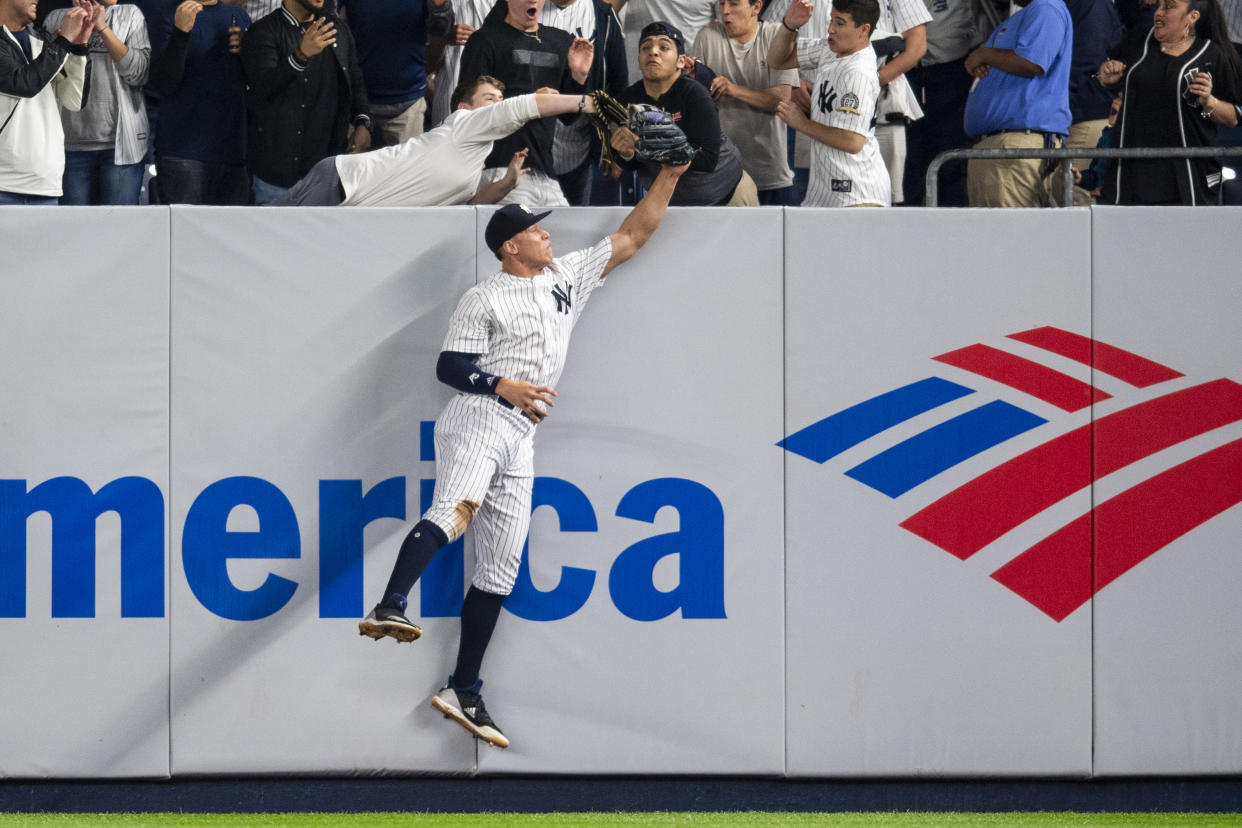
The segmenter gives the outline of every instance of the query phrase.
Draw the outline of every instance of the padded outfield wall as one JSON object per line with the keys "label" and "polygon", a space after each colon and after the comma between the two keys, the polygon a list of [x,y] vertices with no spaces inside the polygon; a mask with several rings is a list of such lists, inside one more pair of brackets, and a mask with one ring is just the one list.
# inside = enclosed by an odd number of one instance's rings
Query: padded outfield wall
{"label": "padded outfield wall", "polygon": [[[656,238],[596,294],[576,333],[554,413],[538,431],[535,500],[528,557],[484,667],[490,709],[514,742],[510,750],[481,749],[426,705],[451,666],[471,553],[468,539],[441,553],[410,604],[426,633],[414,646],[359,638],[354,625],[381,589],[405,529],[425,506],[435,474],[430,425],[449,394],[431,370],[458,295],[497,265],[479,239],[490,210],[296,210],[184,208],[0,210],[0,235],[23,256],[6,274],[0,487],[0,777],[86,778],[305,773],[717,774],[796,777],[1099,776],[1242,773],[1239,541],[1242,534],[1242,325],[1228,209],[1009,211],[671,210]],[[558,210],[545,223],[561,253],[617,228],[623,209]]]}

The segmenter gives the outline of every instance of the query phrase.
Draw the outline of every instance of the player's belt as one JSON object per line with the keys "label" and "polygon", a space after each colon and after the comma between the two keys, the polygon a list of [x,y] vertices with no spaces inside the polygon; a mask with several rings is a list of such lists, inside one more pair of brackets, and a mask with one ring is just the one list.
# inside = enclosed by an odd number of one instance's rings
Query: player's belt
{"label": "player's belt", "polygon": [[504,408],[515,411],[528,420],[537,425],[537,423],[533,420],[525,412],[518,409],[510,402],[502,397],[498,395],[494,397],[498,403]]}

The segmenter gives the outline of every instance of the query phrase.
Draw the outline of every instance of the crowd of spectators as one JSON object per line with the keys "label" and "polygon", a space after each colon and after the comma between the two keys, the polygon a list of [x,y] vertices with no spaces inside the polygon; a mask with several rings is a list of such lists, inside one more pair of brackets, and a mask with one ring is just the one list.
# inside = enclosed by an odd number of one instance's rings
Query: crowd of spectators
{"label": "crowd of spectators", "polygon": [[[672,199],[680,205],[882,206],[923,203],[925,174],[934,156],[948,149],[1196,147],[1241,143],[1242,60],[1229,32],[1242,33],[1241,0],[688,0],[0,0],[0,204],[289,204],[310,185],[325,203],[359,203],[347,191],[362,168],[403,184],[381,202],[401,204],[401,192],[434,191],[410,182],[409,170],[431,167],[410,159],[472,123],[473,145],[490,151],[478,169],[453,169],[452,203],[489,201],[544,206],[635,203],[657,168],[635,155],[634,136],[622,126],[601,137],[584,112],[589,91],[601,89],[625,103],[653,104],[671,112],[698,152]],[[1085,155],[1073,161],[1077,204],[1210,204],[1219,202],[1224,177],[1218,158],[1097,160]],[[1043,207],[1067,200],[1050,160],[981,157],[941,168],[940,205]],[[453,119],[454,131],[421,141],[453,115],[539,92],[504,117]],[[517,117],[513,134],[493,137],[494,126],[509,120]],[[357,165],[340,159],[390,149]],[[549,107],[551,93],[576,102]],[[469,94],[452,97],[464,80]]]}

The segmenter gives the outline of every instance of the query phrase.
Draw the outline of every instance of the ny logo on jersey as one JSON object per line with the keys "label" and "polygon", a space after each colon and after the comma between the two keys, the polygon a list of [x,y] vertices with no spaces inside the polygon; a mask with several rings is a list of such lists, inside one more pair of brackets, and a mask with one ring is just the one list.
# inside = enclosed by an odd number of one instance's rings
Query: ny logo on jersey
{"label": "ny logo on jersey", "polygon": [[825,81],[820,87],[818,98],[818,105],[821,113],[826,113],[831,111],[837,97],[835,90]]}
{"label": "ny logo on jersey", "polygon": [[567,314],[570,312],[571,304],[572,284],[563,289],[557,283],[552,290],[552,294],[556,301],[557,305],[557,312]]}

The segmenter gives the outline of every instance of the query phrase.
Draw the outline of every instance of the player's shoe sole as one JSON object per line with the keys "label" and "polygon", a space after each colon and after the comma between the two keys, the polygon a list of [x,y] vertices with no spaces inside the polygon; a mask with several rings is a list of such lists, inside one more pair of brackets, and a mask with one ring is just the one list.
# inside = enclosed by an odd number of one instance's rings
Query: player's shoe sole
{"label": "player's shoe sole", "polygon": [[511,742],[494,726],[477,724],[458,707],[455,703],[458,699],[453,691],[446,688],[432,698],[431,706],[443,714],[445,718],[452,719],[475,736],[491,745],[502,748],[507,748]]}
{"label": "player's shoe sole", "polygon": [[393,638],[399,642],[413,642],[421,636],[421,628],[405,620],[399,620],[376,617],[376,612],[372,611],[366,618],[359,622],[359,634],[377,640],[387,637]]}

